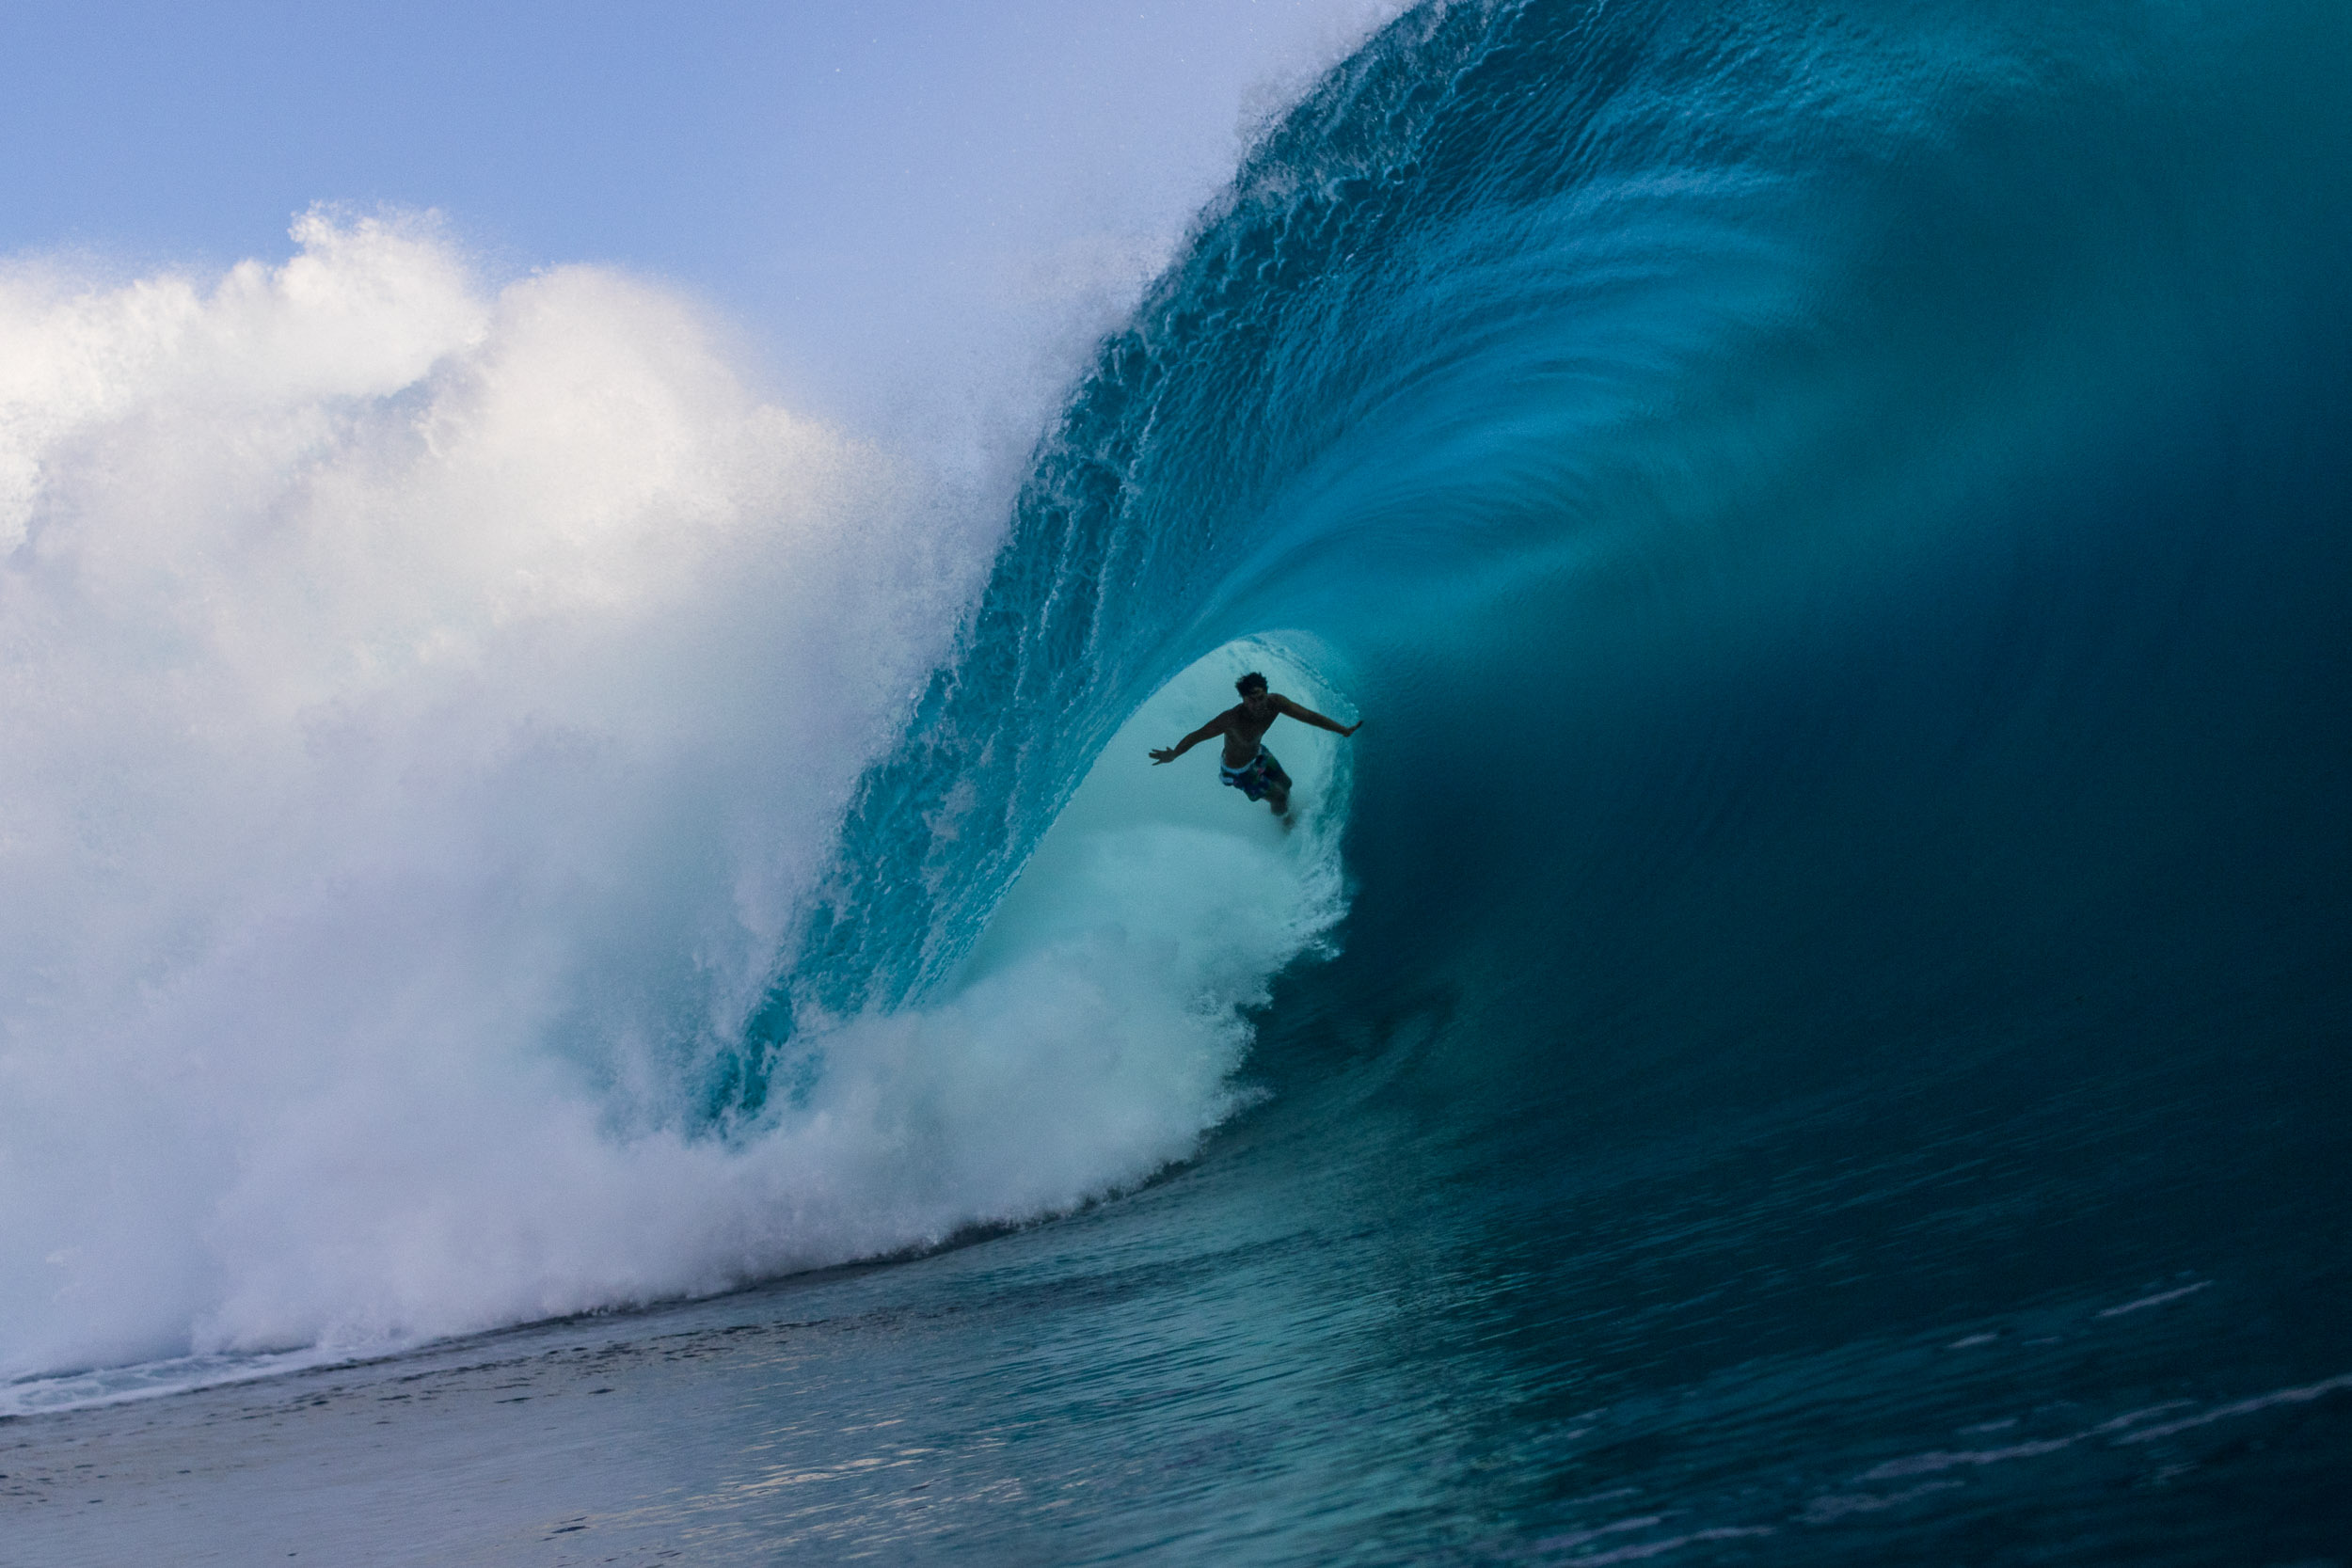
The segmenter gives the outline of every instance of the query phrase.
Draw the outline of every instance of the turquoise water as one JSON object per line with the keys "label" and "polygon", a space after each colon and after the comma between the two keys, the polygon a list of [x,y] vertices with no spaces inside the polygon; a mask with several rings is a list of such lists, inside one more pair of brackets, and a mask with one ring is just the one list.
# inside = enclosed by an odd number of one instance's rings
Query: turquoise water
{"label": "turquoise water", "polygon": [[[789,1040],[788,1003],[917,999],[938,989],[1089,758],[1159,683],[1234,638],[1294,639],[1359,713],[1343,953],[1278,985],[1247,1070],[1272,1093],[1181,1177],[1054,1244],[1040,1295],[1097,1288],[1121,1247],[1151,1256],[1120,1314],[1057,1308],[1056,1473],[1119,1433],[1189,1459],[1197,1547],[1285,1560],[1685,1559],[2256,1561],[2352,1550],[2344,1198],[2348,915],[2348,396],[2346,23],[2328,7],[1812,8],[1515,4],[1418,9],[1325,82],[1252,158],[1044,444],[976,627],[897,756],[866,777],[838,895],[790,972],[763,1037]],[[1009,830],[940,847],[903,830],[955,790]],[[1191,1414],[1137,1414],[1124,1379],[1196,1356]],[[950,875],[908,877],[908,856],[946,853]]]}

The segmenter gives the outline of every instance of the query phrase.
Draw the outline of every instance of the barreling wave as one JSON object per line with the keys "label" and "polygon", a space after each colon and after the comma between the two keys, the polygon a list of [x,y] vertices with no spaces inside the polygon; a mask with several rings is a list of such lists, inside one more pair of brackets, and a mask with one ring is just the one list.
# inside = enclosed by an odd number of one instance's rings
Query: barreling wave
{"label": "barreling wave", "polygon": [[[1522,0],[1421,6],[1382,31],[1266,134],[1042,441],[1006,532],[963,525],[878,456],[757,404],[672,300],[580,270],[487,293],[416,235],[318,225],[287,269],[93,293],[13,280],[8,329],[40,349],[7,407],[11,773],[18,946],[6,1003],[13,1085],[0,1369],[389,1344],[592,1307],[662,1299],[1070,1210],[1183,1161],[1262,1088],[1318,1149],[1385,1135],[1356,1113],[1362,1059],[1491,1186],[1537,1210],[1566,1176],[1719,1157],[1760,1114],[1838,1100],[1985,1132],[2050,1084],[2105,1085],[2117,1126],[2170,1125],[2189,1101],[2249,1108],[2288,1081],[2320,1117],[2344,1086],[2313,1066],[2352,974],[2346,734],[2352,321],[2337,280],[2352,227],[2337,8],[1717,6]],[[1293,764],[1319,806],[1290,840],[1206,779],[1142,764],[1250,659],[1365,730]],[[2214,1216],[2152,1200],[2068,1266],[2122,1275]],[[2092,1190],[2078,1147],[2053,1134],[2018,1193]]]}
{"label": "barreling wave", "polygon": [[[2329,282],[2348,208],[2328,175],[2346,122],[2323,69],[2343,27],[2323,7],[2274,6],[2244,18],[2123,6],[2001,10],[1917,6],[1867,18],[1804,8],[1519,3],[1422,6],[1385,30],[1269,133],[1127,328],[1109,340],[1040,455],[960,654],[933,677],[903,742],[861,783],[833,877],[745,1045],[714,1068],[712,1103],[755,1108],[801,1019],[936,996],[1105,738],[1171,674],[1234,638],[1297,633],[1372,716],[1356,820],[1358,1004],[1537,960],[1551,983],[1518,982],[1507,1037],[1639,1057],[1598,998],[1681,994],[1705,971],[1724,1018],[1818,1008],[1822,1031],[1912,1006],[1950,1022],[2032,975],[2072,992],[2269,898],[2313,899],[2344,849],[2321,803],[2341,746],[2317,719],[2343,680],[2344,308]],[[2222,944],[2291,939],[2255,921]]]}

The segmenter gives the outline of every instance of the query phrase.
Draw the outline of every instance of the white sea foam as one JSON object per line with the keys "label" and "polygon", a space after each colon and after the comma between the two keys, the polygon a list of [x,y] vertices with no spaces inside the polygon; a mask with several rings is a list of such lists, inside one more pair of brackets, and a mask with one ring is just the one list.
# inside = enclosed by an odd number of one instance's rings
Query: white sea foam
{"label": "white sea foam", "polygon": [[99,285],[60,265],[17,264],[0,279],[0,1378],[222,1353],[370,1351],[506,1322],[692,1292],[1069,1207],[1180,1158],[1232,1104],[1246,1006],[1336,911],[1329,846],[1141,818],[1069,860],[1120,870],[1028,941],[996,941],[989,967],[928,1013],[850,1021],[827,1039],[816,1091],[760,1136],[728,1147],[680,1132],[677,1063],[740,1022],[829,855],[841,805],[968,600],[996,530],[888,457],[761,402],[692,308],[655,286],[585,267],[487,288],[423,220],[307,217],[288,263]]}

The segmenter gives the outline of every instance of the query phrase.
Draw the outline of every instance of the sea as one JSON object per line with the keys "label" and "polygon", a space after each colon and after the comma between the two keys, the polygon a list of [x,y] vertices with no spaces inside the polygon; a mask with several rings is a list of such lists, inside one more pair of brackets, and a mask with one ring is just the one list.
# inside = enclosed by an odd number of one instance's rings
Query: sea
{"label": "sea", "polygon": [[[1131,312],[1102,339],[991,510],[912,459],[779,406],[705,313],[655,282],[588,265],[493,278],[423,219],[310,213],[288,261],[104,278],[18,263],[0,281],[0,1564],[2352,1564],[2352,13],[2337,0],[1428,0],[1388,22],[1265,126]],[[1216,784],[1214,744],[1153,766],[1252,670],[1353,736],[1283,720],[1267,739],[1298,785],[1288,823]]]}

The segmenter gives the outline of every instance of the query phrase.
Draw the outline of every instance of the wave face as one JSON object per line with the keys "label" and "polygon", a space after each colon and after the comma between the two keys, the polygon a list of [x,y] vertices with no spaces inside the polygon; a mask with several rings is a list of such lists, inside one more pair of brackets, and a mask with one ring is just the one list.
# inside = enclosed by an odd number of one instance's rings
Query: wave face
{"label": "wave face", "polygon": [[[2344,1459],[2351,1343],[2315,1293],[2344,1280],[2344,1029],[2352,963],[2352,315],[2339,280],[2352,223],[2344,16],[2322,6],[1820,8],[1522,3],[1422,7],[1385,31],[1274,131],[1080,389],[1041,453],[961,653],[930,684],[904,743],[861,784],[838,874],[714,1102],[756,1108],[801,1021],[941,996],[1077,777],[1162,682],[1239,638],[1288,646],[1370,723],[1355,744],[1345,952],[1282,983],[1252,1059],[1275,1103],[1209,1156],[1217,1191],[1346,1186],[1333,1227],[1391,1236],[1361,1266],[1409,1255],[1429,1298],[1386,1329],[1447,1344],[1419,1370],[1502,1410],[1477,1437],[1402,1413],[1355,1458],[1367,1475],[1433,1442],[1459,1459],[1449,1506],[1559,1523],[1560,1553],[1628,1525],[1565,1499],[1630,1484],[1763,1551],[1881,1552],[1883,1536],[1807,1537],[1789,1521],[1895,1520],[1966,1556],[1982,1503],[1923,1500],[2011,1460],[2026,1503],[2077,1521],[2084,1556],[2317,1549],[2331,1525],[2318,1475]],[[2293,1458],[2233,1460],[2124,1445],[2135,1409],[2278,1389],[2330,1411]],[[2059,1403],[2122,1426],[1981,1438]],[[2241,1494],[2187,1486],[2101,1506],[2097,1490],[2164,1485],[2201,1463]],[[1599,1458],[1581,1411],[1652,1409]],[[1948,1345],[2064,1345],[1962,1369]],[[1761,1476],[1787,1511],[1725,1500]],[[1186,1223],[1248,1228],[1205,1196]]]}
{"label": "wave face", "polygon": [[1447,6],[1416,10],[1333,76],[1263,145],[1130,327],[1111,341],[1041,455],[962,651],[934,677],[897,753],[864,779],[836,876],[754,1038],[788,1039],[793,1010],[896,1006],[936,994],[1108,736],[1180,668],[1243,636],[1306,637],[1379,721],[1354,847],[1365,888],[1415,887],[1359,910],[1355,942],[1415,983],[1454,971],[1449,953],[1547,952],[1543,1017],[1599,1005],[1570,970],[1637,950],[1670,974],[1726,965],[1783,996],[2026,976],[2094,971],[2085,942],[2215,940],[2222,879],[2233,950],[2303,918],[2248,921],[2258,886],[2324,887],[2340,840],[2294,812],[2328,813],[2341,531],[2331,460],[2344,324],[2327,279],[2345,212],[2325,176],[2341,106],[2304,62],[2337,42],[2325,11],[2277,7],[2241,23],[2095,8],[2062,22],[1915,8],[1870,24],[1751,6],[1704,19],[1672,7]]}
{"label": "wave face", "polygon": [[[787,429],[704,359],[631,373],[686,452],[614,527],[664,569],[564,576],[580,536],[564,512],[513,570],[501,449],[451,482],[448,456],[545,428],[481,422],[504,364],[576,388],[556,350],[650,309],[585,273],[491,299],[430,278],[399,294],[423,338],[353,384],[317,375],[225,284],[128,404],[16,434],[26,459],[13,617],[70,654],[12,652],[15,709],[51,743],[9,775],[15,800],[54,808],[45,887],[85,889],[167,860],[166,895],[12,907],[11,1070],[28,1085],[8,1242],[18,1272],[10,1364],[385,1341],[700,1289],[1074,1208],[1205,1149],[1187,1174],[1089,1224],[1193,1260],[1258,1353],[1318,1371],[1321,1454],[1219,1472],[1235,1518],[1295,1522],[1389,1477],[1349,1540],[1363,1560],[1609,1560],[1708,1548],[1803,1560],[1997,1555],[2060,1519],[2074,1557],[2190,1561],[2327,1550],[2345,1456],[2344,1045],[2352,971],[2352,188],[2340,7],[1599,5],[1424,5],[1385,29],[1266,135],[1044,441],[1006,534],[940,534],[872,458]],[[270,626],[389,628],[326,639],[340,684],[280,693],[240,621],[99,614],[161,579],[136,474],[163,432],[222,452],[238,536],[196,553],[255,584],[297,582],[285,553],[373,517],[386,560],[416,547],[415,497],[456,496],[495,548],[387,609],[371,555],[318,591],[287,585]],[[1367,727],[1346,747],[1305,740],[1317,815],[1288,840],[1193,771],[1143,768],[1248,661]],[[265,384],[284,451],[219,444],[217,385]],[[198,728],[113,693],[193,679],[227,717]],[[188,807],[145,765],[157,752],[218,800]],[[538,339],[513,337],[550,299],[586,312]],[[559,595],[518,624],[500,595],[521,582]],[[1063,1438],[1074,1474],[1119,1416]],[[230,372],[173,358],[225,341]],[[34,572],[80,538],[87,570]]]}

